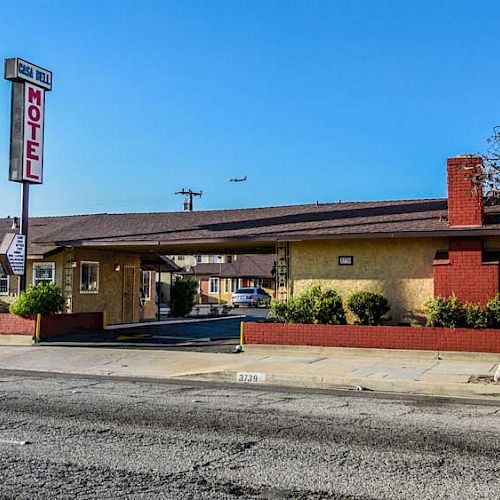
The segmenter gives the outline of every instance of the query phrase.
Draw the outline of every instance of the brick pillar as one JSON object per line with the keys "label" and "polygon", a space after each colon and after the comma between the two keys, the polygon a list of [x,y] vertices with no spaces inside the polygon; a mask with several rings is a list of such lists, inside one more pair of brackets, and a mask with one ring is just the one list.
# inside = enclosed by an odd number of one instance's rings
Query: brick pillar
{"label": "brick pillar", "polygon": [[433,266],[434,288],[434,295],[445,297],[455,294],[460,301],[479,303],[484,305],[488,299],[496,295],[499,291],[499,262],[482,263],[482,251],[483,243],[482,238],[450,238],[449,261],[435,261]]}
{"label": "brick pillar", "polygon": [[482,226],[484,215],[482,186],[478,185],[478,181],[474,182],[482,172],[482,160],[479,156],[466,155],[448,158],[447,165],[448,197],[448,225],[451,227],[457,226],[468,227],[473,227]]}

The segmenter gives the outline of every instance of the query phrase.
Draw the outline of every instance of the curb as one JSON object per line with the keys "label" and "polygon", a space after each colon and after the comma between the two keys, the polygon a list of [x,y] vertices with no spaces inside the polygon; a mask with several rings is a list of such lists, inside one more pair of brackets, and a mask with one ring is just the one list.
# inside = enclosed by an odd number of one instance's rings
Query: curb
{"label": "curb", "polygon": [[237,379],[241,372],[231,371],[210,372],[212,373],[186,374],[170,377],[173,379],[199,381],[225,382],[248,386],[259,385],[259,386],[274,385],[297,388],[358,390],[391,393],[405,393],[413,395],[441,396],[489,399],[500,403],[500,384],[487,385],[483,384],[446,383],[440,384],[416,381],[384,381],[365,378],[350,378],[315,376],[303,376],[271,374],[259,374],[265,376],[265,381],[259,382],[241,382]]}

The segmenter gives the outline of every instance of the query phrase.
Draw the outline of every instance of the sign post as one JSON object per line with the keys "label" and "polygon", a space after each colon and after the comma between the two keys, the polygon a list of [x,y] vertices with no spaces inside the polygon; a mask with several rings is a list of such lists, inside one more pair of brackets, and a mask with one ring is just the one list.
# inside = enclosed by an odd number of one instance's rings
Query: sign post
{"label": "sign post", "polygon": [[12,82],[9,181],[22,183],[22,194],[20,236],[24,237],[16,240],[18,261],[22,251],[22,273],[19,265],[13,267],[9,262],[4,246],[5,240],[0,247],[0,262],[7,274],[16,274],[20,276],[20,291],[26,290],[26,257],[28,237],[29,213],[29,184],[43,184],[43,155],[45,92],[52,90],[52,72],[19,58],[5,59],[5,79]]}

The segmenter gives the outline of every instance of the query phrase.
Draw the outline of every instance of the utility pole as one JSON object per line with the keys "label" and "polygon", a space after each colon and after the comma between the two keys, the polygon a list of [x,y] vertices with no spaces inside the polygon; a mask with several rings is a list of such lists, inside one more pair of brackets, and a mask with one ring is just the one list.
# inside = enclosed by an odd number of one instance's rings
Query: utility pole
{"label": "utility pole", "polygon": [[185,201],[184,199],[183,207],[184,211],[193,211],[193,198],[197,196],[201,197],[202,195],[202,191],[200,190],[199,192],[195,192],[190,189],[187,190],[183,188],[181,191],[174,193],[177,195],[181,195],[185,196]]}

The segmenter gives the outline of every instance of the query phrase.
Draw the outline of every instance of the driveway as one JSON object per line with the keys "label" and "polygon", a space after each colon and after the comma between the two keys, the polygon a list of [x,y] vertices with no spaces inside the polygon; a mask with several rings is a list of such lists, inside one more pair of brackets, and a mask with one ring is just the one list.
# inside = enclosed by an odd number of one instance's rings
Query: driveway
{"label": "driveway", "polygon": [[142,344],[154,344],[180,347],[203,348],[203,350],[216,350],[227,351],[229,345],[231,349],[239,342],[240,326],[241,321],[264,321],[268,314],[269,309],[238,308],[230,313],[227,317],[205,320],[190,319],[187,323],[158,324],[154,322],[142,324],[138,326],[85,333],[75,333],[49,341],[50,344],[71,343],[79,344],[84,343],[113,343],[117,345]]}

